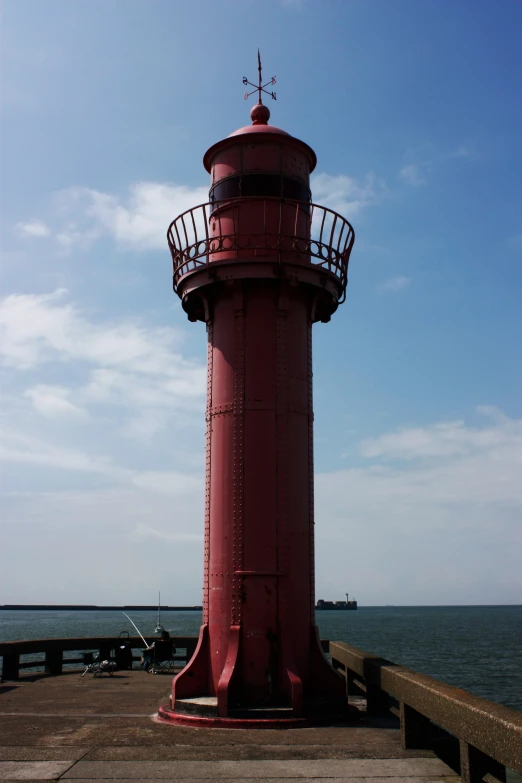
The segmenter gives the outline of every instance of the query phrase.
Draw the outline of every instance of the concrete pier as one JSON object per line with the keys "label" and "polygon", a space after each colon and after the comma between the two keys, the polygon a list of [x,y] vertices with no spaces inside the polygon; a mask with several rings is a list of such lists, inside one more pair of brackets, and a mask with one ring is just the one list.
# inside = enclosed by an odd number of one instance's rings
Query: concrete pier
{"label": "concrete pier", "polygon": [[0,684],[0,779],[4,781],[68,780],[73,781],[137,781],[172,780],[189,783],[218,780],[223,783],[254,780],[258,783],[286,783],[290,780],[311,781],[382,783],[389,778],[398,783],[455,783],[461,779],[430,751],[402,749],[399,722],[395,717],[373,718],[366,715],[363,700],[353,700],[362,711],[358,725],[280,730],[232,730],[187,728],[158,722],[154,715],[168,698],[171,676],[153,676],[134,670],[94,679],[90,674],[81,679],[80,672],[68,672],[56,677],[25,674],[15,682]]}

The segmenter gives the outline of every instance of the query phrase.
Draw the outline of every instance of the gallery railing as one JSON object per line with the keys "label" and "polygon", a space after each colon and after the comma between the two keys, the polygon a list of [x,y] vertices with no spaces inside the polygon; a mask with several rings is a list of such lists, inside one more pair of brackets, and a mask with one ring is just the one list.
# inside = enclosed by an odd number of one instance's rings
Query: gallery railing
{"label": "gallery railing", "polygon": [[224,260],[269,257],[282,264],[291,257],[298,258],[300,263],[308,263],[334,276],[339,282],[343,300],[347,281],[348,263],[354,240],[354,229],[347,220],[332,210],[309,202],[267,197],[246,197],[204,203],[182,213],[169,226],[167,237],[173,260],[174,291],[185,275]]}

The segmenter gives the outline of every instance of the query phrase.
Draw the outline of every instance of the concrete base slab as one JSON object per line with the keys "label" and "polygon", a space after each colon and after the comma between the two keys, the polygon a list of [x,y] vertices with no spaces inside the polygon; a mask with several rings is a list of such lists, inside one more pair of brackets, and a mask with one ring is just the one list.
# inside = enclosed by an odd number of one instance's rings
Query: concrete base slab
{"label": "concrete base slab", "polygon": [[108,780],[182,779],[241,780],[264,778],[316,778],[358,778],[362,777],[381,778],[439,778],[455,775],[442,761],[435,759],[356,759],[340,760],[324,759],[320,760],[304,760],[198,761],[142,762],[138,761],[79,761],[63,775],[63,779]]}
{"label": "concrete base slab", "polygon": [[338,745],[321,744],[321,736],[306,744],[238,744],[235,740],[229,744],[180,744],[179,741],[172,745],[130,746],[117,747],[105,746],[95,747],[85,754],[84,760],[131,761],[152,761],[195,760],[204,761],[239,760],[283,760],[371,758],[434,758],[431,751],[404,750],[397,741],[396,732],[381,732],[368,729],[353,735],[348,735],[345,742],[340,741]]}
{"label": "concrete base slab", "polygon": [[177,699],[176,702],[177,704],[181,700],[184,704],[191,705],[196,709],[203,707],[209,707],[217,710],[218,701],[216,696],[200,696],[198,697],[186,697],[182,699]]}
{"label": "concrete base slab", "polygon": [[72,763],[79,760],[88,752],[89,748],[85,747],[45,747],[23,746],[0,746],[0,761],[69,761]]}
{"label": "concrete base slab", "polygon": [[70,761],[63,762],[59,761],[4,761],[0,763],[0,780],[55,780],[64,774],[71,765]]}
{"label": "concrete base slab", "polygon": [[[282,778],[266,777],[261,778],[256,776],[252,778],[248,777],[219,778],[219,783],[237,783],[239,779],[242,781],[255,780],[255,783],[288,783],[289,778],[299,781],[299,783],[381,783],[388,780],[392,783],[460,783],[460,777],[432,777],[374,778],[355,778],[351,776],[347,777],[303,777],[299,776],[291,778],[287,777]],[[176,778],[174,783],[208,783],[215,778]],[[88,778],[86,779],[76,779],[76,783],[93,783],[93,779]],[[119,779],[117,783],[136,783],[135,779]],[[139,783],[154,783],[155,779],[141,779]]]}

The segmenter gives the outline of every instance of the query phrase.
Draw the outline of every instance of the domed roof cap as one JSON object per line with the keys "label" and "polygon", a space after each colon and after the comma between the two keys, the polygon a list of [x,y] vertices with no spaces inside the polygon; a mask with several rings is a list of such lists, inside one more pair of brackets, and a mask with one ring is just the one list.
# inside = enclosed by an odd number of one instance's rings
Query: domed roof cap
{"label": "domed roof cap", "polygon": [[270,117],[270,111],[268,107],[262,103],[258,103],[251,108],[250,115],[252,120],[252,124],[238,129],[229,134],[225,139],[211,146],[204,155],[203,162],[206,169],[210,172],[211,161],[217,149],[223,147],[229,139],[233,139],[245,135],[249,136],[256,135],[258,141],[262,141],[264,137],[267,141],[269,136],[276,135],[286,137],[308,154],[310,161],[310,173],[315,168],[317,161],[315,153],[308,145],[285,131],[275,126],[267,124]]}
{"label": "domed roof cap", "polygon": [[258,103],[251,108],[250,115],[252,121],[251,125],[242,127],[232,132],[229,137],[240,135],[247,133],[276,133],[289,136],[287,132],[275,126],[269,125],[268,121],[270,117],[270,112],[269,107],[261,103]]}

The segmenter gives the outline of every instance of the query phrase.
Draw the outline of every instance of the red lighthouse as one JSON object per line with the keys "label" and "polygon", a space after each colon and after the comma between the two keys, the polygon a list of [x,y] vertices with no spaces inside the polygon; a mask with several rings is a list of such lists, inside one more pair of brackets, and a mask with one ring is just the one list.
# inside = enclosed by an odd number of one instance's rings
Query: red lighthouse
{"label": "red lighthouse", "polygon": [[252,123],[213,145],[204,156],[204,164],[211,177],[209,201],[182,214],[169,226],[168,239],[174,264],[174,288],[190,321],[205,321],[208,335],[206,470],[203,620],[196,653],[173,683],[171,706],[160,709],[161,717],[179,722],[218,725],[292,725],[321,713],[337,713],[346,706],[345,683],[322,654],[314,619],[314,562],[312,326],[317,321],[328,322],[345,295],[348,262],[354,239],[353,227],[338,214],[312,203],[309,178],[316,164],[316,154],[307,144],[268,123],[270,112],[261,102],[263,87],[259,80],[259,102],[251,111]]}

